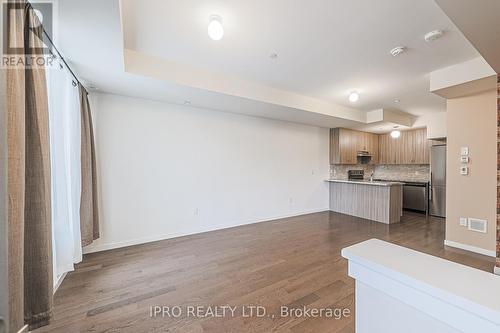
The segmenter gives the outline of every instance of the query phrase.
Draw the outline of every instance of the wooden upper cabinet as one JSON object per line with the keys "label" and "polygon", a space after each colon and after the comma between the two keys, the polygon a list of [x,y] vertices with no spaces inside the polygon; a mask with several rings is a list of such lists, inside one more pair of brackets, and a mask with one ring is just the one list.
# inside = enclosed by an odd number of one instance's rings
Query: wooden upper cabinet
{"label": "wooden upper cabinet", "polygon": [[378,163],[379,148],[378,150],[378,135],[364,132],[341,128],[335,128],[330,130],[330,164],[357,164],[357,153],[360,151],[368,151],[373,155],[370,164]]}
{"label": "wooden upper cabinet", "polygon": [[429,142],[426,136],[426,129],[421,129],[406,131],[402,131],[400,137],[395,139],[391,137],[389,133],[380,135],[364,132],[341,128],[335,128],[330,130],[330,164],[358,164],[357,153],[360,151],[368,151],[372,156],[370,164],[429,164]]}
{"label": "wooden upper cabinet", "polygon": [[368,135],[368,151],[372,154],[371,163],[372,164],[378,164],[379,162],[379,134],[367,133]]}
{"label": "wooden upper cabinet", "polygon": [[340,128],[335,128],[330,130],[330,164],[356,164],[357,160],[357,145],[358,145],[354,131],[346,129]]}
{"label": "wooden upper cabinet", "polygon": [[401,153],[398,146],[393,138],[388,134],[379,135],[379,164],[396,164],[400,158]]}
{"label": "wooden upper cabinet", "polygon": [[390,136],[390,134],[384,134],[379,136],[379,147],[380,155],[379,164],[429,164],[429,144],[426,135],[426,129],[416,129],[418,130],[402,131],[400,137],[395,139]]}
{"label": "wooden upper cabinet", "polygon": [[416,147],[415,152],[416,156],[415,159],[415,163],[422,164],[429,164],[430,162],[430,153],[429,149],[430,143],[428,139],[427,141],[427,136],[426,129],[415,130],[415,145]]}

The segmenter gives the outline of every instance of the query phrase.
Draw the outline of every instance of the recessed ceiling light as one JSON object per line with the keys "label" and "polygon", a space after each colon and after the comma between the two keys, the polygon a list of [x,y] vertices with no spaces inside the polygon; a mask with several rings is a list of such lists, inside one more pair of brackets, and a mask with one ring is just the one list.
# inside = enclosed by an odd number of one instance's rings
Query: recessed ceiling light
{"label": "recessed ceiling light", "polygon": [[390,52],[393,57],[394,55],[394,57],[398,56],[406,51],[406,47],[402,46],[398,46],[398,47],[393,48]]}
{"label": "recessed ceiling light", "polygon": [[214,40],[218,41],[218,40],[222,39],[223,35],[224,35],[224,31],[222,23],[222,19],[220,16],[216,15],[211,15],[209,18],[208,30],[208,34],[211,39]]}
{"label": "recessed ceiling light", "polygon": [[354,91],[349,94],[349,101],[355,103],[353,102],[357,102],[359,99],[359,93],[355,91]]}
{"label": "recessed ceiling light", "polygon": [[270,56],[271,59],[277,59],[278,58],[278,54],[276,53],[271,53]]}
{"label": "recessed ceiling light", "polygon": [[392,138],[396,138],[395,139],[400,137],[401,133],[398,129],[397,131],[398,126],[394,126],[394,130],[393,131],[392,130],[390,134]]}
{"label": "recessed ceiling light", "polygon": [[400,99],[397,99],[397,98],[392,101],[395,103],[400,103]]}
{"label": "recessed ceiling light", "polygon": [[441,30],[435,30],[428,33],[424,36],[424,40],[427,42],[431,42],[436,40],[443,36],[444,32]]}

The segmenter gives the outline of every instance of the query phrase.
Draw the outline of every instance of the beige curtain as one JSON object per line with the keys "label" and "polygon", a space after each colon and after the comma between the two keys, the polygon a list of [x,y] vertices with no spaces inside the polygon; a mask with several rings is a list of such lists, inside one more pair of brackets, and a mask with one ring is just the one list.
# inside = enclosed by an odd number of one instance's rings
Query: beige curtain
{"label": "beige curtain", "polygon": [[[7,114],[8,174],[7,184],[8,190],[8,269],[9,291],[9,323],[10,331],[14,332],[20,329],[24,324],[24,286],[23,281],[24,245],[24,221],[25,155],[25,89],[24,68],[20,67],[7,67]],[[24,45],[24,12],[14,9],[7,17],[9,45]],[[7,5],[9,11],[15,4],[10,0]]]}
{"label": "beige curtain", "polygon": [[[50,191],[50,174],[47,91],[44,68],[30,66],[25,68],[19,67],[7,69],[8,159],[9,241],[9,278],[10,330],[14,332],[27,323],[33,329],[47,324],[52,312],[52,273]],[[9,0],[8,7],[17,9],[9,17],[9,39],[24,47],[26,55],[33,49],[28,46],[41,47],[42,30],[31,6],[24,1]],[[24,10],[19,10],[19,3],[24,4]],[[38,50],[31,55],[37,55]]]}
{"label": "beige curtain", "polygon": [[95,149],[91,111],[88,99],[88,93],[80,83],[79,85],[81,120],[81,175],[82,179],[81,186],[80,223],[82,246],[90,245],[95,239],[99,238],[99,222],[98,207],[97,184]]}

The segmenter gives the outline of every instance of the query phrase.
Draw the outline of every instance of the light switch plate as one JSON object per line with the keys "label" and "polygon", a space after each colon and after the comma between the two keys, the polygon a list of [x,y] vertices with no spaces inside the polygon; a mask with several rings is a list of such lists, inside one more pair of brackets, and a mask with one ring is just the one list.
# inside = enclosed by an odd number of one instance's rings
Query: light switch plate
{"label": "light switch plate", "polygon": [[469,148],[467,147],[461,147],[461,155],[464,156],[469,155]]}
{"label": "light switch plate", "polygon": [[459,221],[460,226],[468,226],[468,222],[467,218],[465,218],[461,217]]}
{"label": "light switch plate", "polygon": [[468,175],[468,167],[464,166],[461,166],[460,169],[460,174],[463,175]]}
{"label": "light switch plate", "polygon": [[469,156],[461,156],[460,160],[462,164],[463,163],[469,163]]}

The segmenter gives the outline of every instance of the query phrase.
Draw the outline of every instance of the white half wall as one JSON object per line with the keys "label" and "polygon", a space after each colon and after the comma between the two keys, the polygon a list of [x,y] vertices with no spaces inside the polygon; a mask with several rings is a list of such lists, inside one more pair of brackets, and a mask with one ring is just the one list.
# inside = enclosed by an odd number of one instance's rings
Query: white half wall
{"label": "white half wall", "polygon": [[204,109],[107,94],[95,94],[91,99],[94,117],[100,192],[100,215],[101,238],[85,249],[86,253],[162,239],[290,216],[328,210],[328,184],[324,181],[329,175],[329,129]]}

